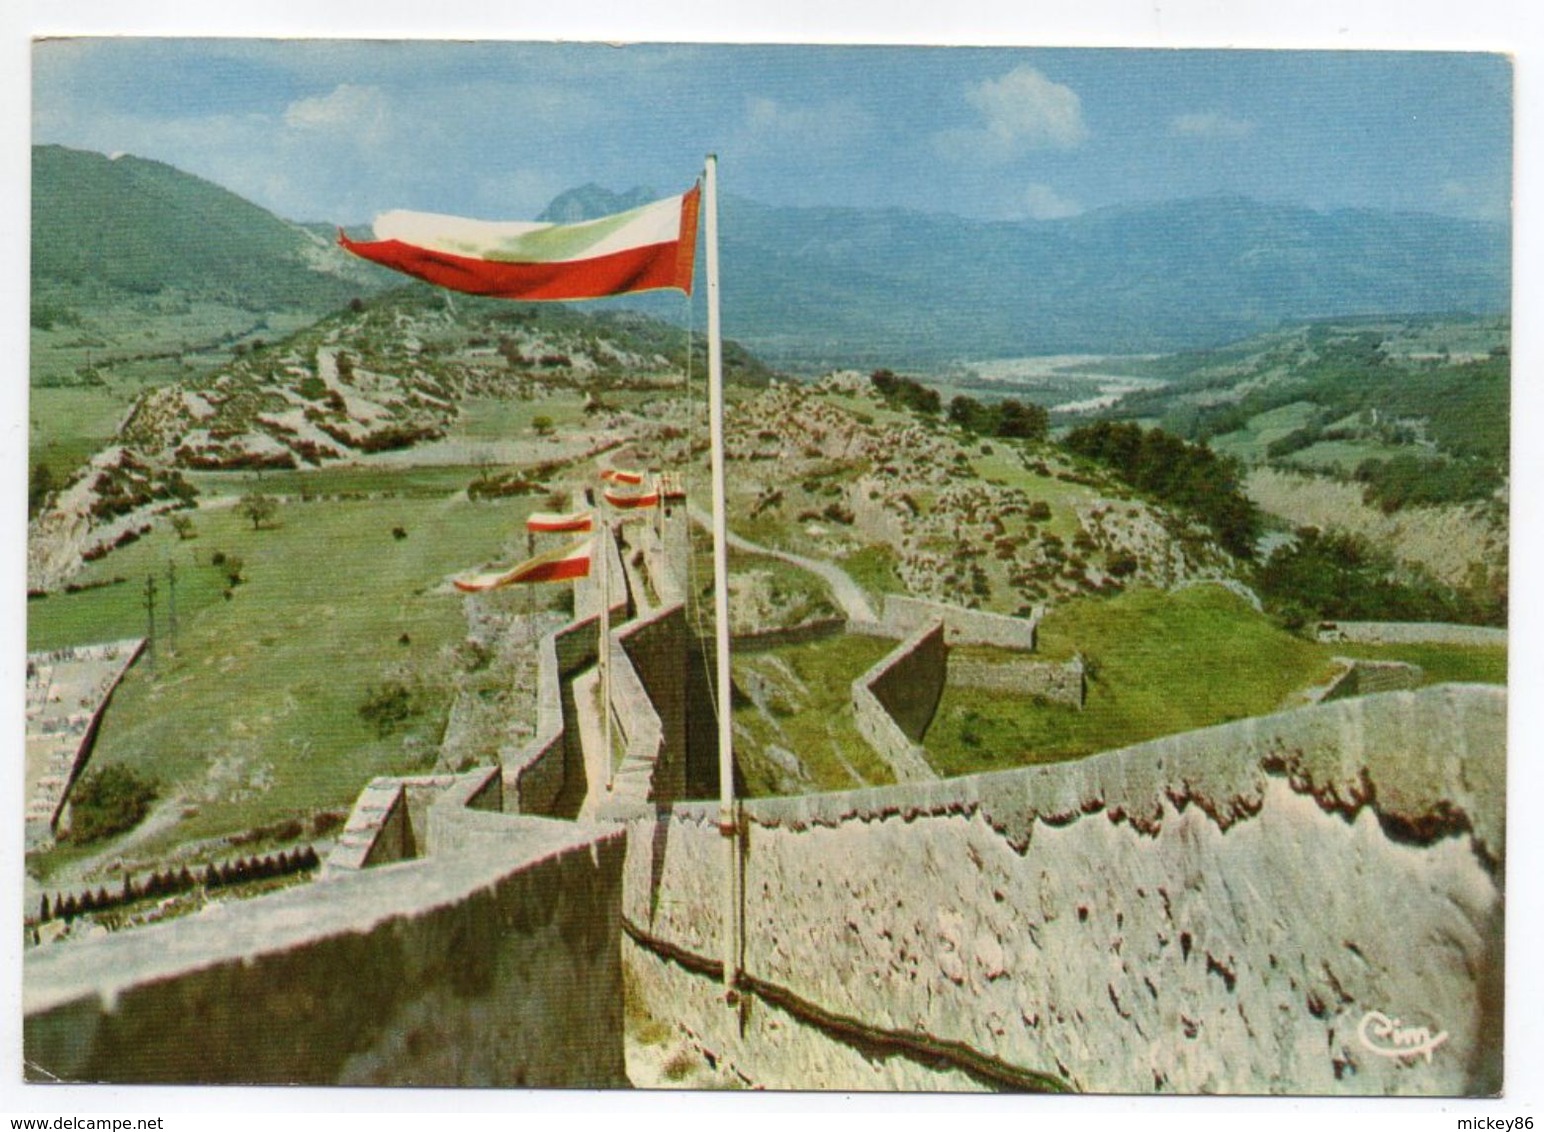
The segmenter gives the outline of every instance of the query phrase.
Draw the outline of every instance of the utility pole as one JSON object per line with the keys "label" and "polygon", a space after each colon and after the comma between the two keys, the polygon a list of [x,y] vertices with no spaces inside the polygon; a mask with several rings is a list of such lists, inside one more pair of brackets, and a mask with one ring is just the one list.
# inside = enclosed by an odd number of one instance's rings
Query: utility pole
{"label": "utility pole", "polygon": [[167,564],[167,575],[168,635],[169,652],[175,654],[177,650],[177,619],[175,599],[176,575],[175,564],[169,560]]}
{"label": "utility pole", "polygon": [[153,666],[155,658],[155,627],[156,581],[154,575],[147,575],[143,603],[147,613],[148,628],[147,635],[147,650]]}

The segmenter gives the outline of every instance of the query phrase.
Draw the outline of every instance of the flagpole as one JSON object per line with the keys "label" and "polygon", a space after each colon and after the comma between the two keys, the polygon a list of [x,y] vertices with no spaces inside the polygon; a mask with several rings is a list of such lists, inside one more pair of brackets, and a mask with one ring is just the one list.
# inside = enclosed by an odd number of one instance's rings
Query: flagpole
{"label": "flagpole", "polygon": [[[609,794],[614,788],[614,769],[611,698],[610,631],[610,556],[607,538],[597,538],[595,546],[600,555],[599,584],[601,599],[599,625],[598,658],[603,728],[603,747],[606,764],[606,789]],[[608,536],[612,530],[608,519],[601,523],[604,531]]]}
{"label": "flagpole", "polygon": [[706,157],[704,186],[705,256],[707,279],[707,334],[715,588],[714,592],[720,794],[719,828],[725,845],[725,871],[722,945],[725,1001],[736,1002],[742,927],[739,914],[738,822],[735,804],[731,672],[729,647],[728,572],[721,328],[720,324],[716,155]]}

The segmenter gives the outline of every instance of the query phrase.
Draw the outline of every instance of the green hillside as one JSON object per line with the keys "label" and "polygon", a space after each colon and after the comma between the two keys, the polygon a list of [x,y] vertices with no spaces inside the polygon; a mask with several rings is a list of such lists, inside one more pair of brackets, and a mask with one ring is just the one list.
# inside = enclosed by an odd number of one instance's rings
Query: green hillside
{"label": "green hillside", "polygon": [[32,152],[32,264],[34,284],[95,284],[147,295],[171,288],[257,310],[334,306],[361,292],[380,276],[354,263],[316,234],[280,219],[225,189],[161,163],[130,156],[114,158],[57,146],[38,146]]}

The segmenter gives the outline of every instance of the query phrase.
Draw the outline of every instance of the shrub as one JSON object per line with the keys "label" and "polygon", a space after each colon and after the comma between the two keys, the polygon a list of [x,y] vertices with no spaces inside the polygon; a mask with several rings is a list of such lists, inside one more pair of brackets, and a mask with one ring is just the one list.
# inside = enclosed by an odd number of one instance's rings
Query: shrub
{"label": "shrub", "polygon": [[71,793],[71,841],[89,842],[106,838],[131,829],[143,819],[158,794],[158,785],[152,780],[142,778],[129,767],[115,764],[91,773],[82,778]]}
{"label": "shrub", "polygon": [[379,738],[387,738],[416,713],[409,690],[402,682],[392,681],[377,689],[368,689],[365,700],[358,709],[359,715],[374,728]]}

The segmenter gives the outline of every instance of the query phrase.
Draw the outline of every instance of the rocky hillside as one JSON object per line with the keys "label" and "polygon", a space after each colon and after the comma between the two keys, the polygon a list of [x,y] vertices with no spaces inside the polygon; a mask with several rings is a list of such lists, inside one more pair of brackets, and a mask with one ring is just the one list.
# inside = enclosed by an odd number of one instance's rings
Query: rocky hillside
{"label": "rocky hillside", "polygon": [[[549,397],[584,398],[586,427],[530,455],[532,464],[547,458],[572,458],[584,445],[621,422],[606,396],[625,390],[680,390],[687,367],[682,333],[627,311],[594,317],[559,308],[463,301],[451,305],[441,296],[413,286],[367,302],[361,301],[278,343],[245,349],[228,366],[150,388],[138,397],[111,445],[50,499],[29,531],[29,587],[40,591],[60,586],[90,555],[107,552],[126,531],[137,530],[162,511],[187,504],[194,494],[181,473],[289,470],[382,458],[446,438],[455,431],[469,400],[531,406],[531,422]],[[660,404],[640,407],[630,435],[681,439],[685,423],[667,395]],[[741,349],[730,346],[731,371],[750,380],[765,380],[763,367]],[[122,486],[134,475],[145,481],[130,490]]]}
{"label": "rocky hillside", "polygon": [[1203,529],[1137,498],[1107,475],[1080,467],[1052,446],[973,440],[940,422],[889,410],[865,377],[851,373],[829,376],[814,386],[778,385],[738,405],[727,421],[731,524],[749,539],[811,557],[842,562],[869,586],[1013,613],[1045,600],[1080,594],[1112,593],[1132,584],[1171,586],[1199,578],[1231,576],[1233,564]]}

